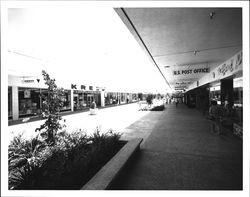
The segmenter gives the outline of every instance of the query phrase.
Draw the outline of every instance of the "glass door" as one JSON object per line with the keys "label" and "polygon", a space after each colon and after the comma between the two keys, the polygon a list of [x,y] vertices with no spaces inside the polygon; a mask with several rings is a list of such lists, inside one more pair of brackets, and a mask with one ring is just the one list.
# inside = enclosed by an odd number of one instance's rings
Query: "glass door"
{"label": "glass door", "polygon": [[88,94],[87,97],[87,106],[90,107],[90,105],[93,101],[94,99],[94,95],[92,94]]}

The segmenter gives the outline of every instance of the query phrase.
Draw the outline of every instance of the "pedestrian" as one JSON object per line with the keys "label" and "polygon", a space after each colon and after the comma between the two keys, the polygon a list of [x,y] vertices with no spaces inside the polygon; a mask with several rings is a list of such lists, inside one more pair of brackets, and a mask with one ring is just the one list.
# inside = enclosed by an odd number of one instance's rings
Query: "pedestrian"
{"label": "pedestrian", "polygon": [[177,98],[175,102],[176,106],[177,108],[178,106],[178,102],[179,102]]}
{"label": "pedestrian", "polygon": [[127,95],[127,103],[129,103],[129,95]]}
{"label": "pedestrian", "polygon": [[90,106],[90,115],[95,115],[97,111],[95,100],[94,99]]}
{"label": "pedestrian", "polygon": [[94,99],[91,105],[91,108],[95,109],[96,108],[96,104]]}
{"label": "pedestrian", "polygon": [[211,103],[211,105],[209,109],[209,114],[211,122],[211,128],[210,128],[212,133],[217,133],[219,135],[221,134],[220,121],[220,111],[218,105],[217,107],[217,102],[216,100],[212,100]]}
{"label": "pedestrian", "polygon": [[228,125],[232,124],[233,120],[232,116],[233,112],[232,107],[227,100],[225,100],[224,105],[222,107],[222,113],[221,124],[224,125]]}

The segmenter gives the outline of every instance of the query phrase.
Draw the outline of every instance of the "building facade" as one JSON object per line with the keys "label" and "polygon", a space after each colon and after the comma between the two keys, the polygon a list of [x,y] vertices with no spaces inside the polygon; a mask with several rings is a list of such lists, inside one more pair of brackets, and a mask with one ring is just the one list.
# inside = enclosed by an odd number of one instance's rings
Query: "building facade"
{"label": "building facade", "polygon": [[189,89],[185,94],[185,103],[190,107],[195,107],[202,110],[207,111],[209,107],[211,100],[216,100],[218,105],[222,107],[228,105],[231,110],[231,125],[229,121],[227,126],[231,127],[232,131],[237,135],[242,136],[243,116],[243,74],[242,55],[242,51],[239,52],[212,70],[198,81],[192,84]]}

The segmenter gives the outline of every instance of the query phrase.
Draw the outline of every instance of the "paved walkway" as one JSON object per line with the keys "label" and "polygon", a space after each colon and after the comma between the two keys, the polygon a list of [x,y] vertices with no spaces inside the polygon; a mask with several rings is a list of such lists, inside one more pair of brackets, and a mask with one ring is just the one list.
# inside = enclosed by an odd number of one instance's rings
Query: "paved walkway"
{"label": "paved walkway", "polygon": [[[100,128],[102,132],[106,132],[110,129],[114,130],[114,132],[124,133],[124,129],[150,112],[148,111],[138,111],[139,107],[137,103],[133,103],[125,105],[120,105],[113,107],[104,108],[98,110],[97,115],[90,115],[89,111],[79,113],[75,113],[68,115],[62,117],[67,121],[65,123],[67,127],[66,128],[68,132],[76,131],[80,129],[88,134],[92,134],[96,128],[96,126]],[[19,134],[23,134],[23,137],[28,138],[34,137],[36,134],[35,129],[45,122],[45,120],[36,120],[38,121],[26,122],[28,123],[19,124],[8,126],[8,135],[9,141],[13,139],[13,137]]]}
{"label": "paved walkway", "polygon": [[200,112],[194,109],[190,109],[183,105],[179,105],[177,108],[173,105],[168,105],[166,110],[162,112],[151,112],[140,119],[128,127],[123,138],[131,138],[135,136],[144,138],[144,142],[141,146],[141,153],[135,160],[132,165],[126,169],[113,189],[132,190],[189,190],[193,189],[198,190],[242,190],[242,141],[235,137],[229,132],[221,136],[214,134],[209,131],[210,125],[209,120],[205,119]]}

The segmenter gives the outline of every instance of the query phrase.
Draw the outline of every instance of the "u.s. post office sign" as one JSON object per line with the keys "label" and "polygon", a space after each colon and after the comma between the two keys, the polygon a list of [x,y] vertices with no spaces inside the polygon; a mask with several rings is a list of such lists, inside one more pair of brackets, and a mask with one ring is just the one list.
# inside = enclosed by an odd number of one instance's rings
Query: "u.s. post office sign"
{"label": "u.s. post office sign", "polygon": [[210,70],[208,66],[204,67],[201,67],[200,65],[200,67],[196,65],[192,66],[188,65],[189,66],[181,66],[182,69],[174,70],[173,69],[173,74],[174,76],[183,75],[196,75],[209,73]]}

